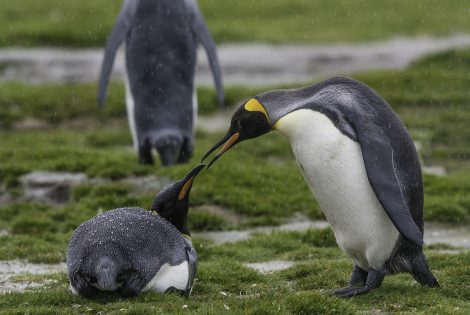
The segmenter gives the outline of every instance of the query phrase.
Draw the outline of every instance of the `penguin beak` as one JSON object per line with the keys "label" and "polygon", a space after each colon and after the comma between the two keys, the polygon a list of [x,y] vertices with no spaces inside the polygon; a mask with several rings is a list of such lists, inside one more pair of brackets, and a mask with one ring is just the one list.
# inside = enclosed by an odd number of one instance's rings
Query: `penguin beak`
{"label": "penguin beak", "polygon": [[187,195],[191,189],[194,180],[197,176],[206,166],[205,164],[200,164],[191,170],[185,177],[182,181],[183,184],[178,196],[178,200],[183,200]]}
{"label": "penguin beak", "polygon": [[203,157],[201,161],[202,162],[213,152],[221,146],[222,146],[222,148],[218,154],[214,157],[208,165],[207,168],[209,169],[211,165],[215,162],[227,151],[237,143],[239,142],[240,134],[240,132],[236,132],[234,133],[230,131],[227,134],[213,146]]}

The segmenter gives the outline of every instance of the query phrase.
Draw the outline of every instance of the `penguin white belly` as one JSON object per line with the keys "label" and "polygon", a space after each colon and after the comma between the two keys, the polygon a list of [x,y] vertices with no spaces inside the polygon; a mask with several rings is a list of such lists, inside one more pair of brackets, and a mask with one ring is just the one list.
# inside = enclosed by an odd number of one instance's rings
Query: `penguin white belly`
{"label": "penguin white belly", "polygon": [[380,268],[390,256],[396,244],[399,233],[389,218],[376,196],[368,180],[361,149],[359,144],[341,133],[326,116],[318,112],[306,109],[302,109],[286,115],[276,123],[275,128],[288,138],[297,161],[310,188],[332,227],[338,244],[343,251],[358,265],[365,270]]}
{"label": "penguin white belly", "polygon": [[143,290],[143,292],[150,291],[161,293],[166,292],[168,288],[173,287],[176,289],[183,291],[186,290],[189,278],[189,266],[187,260],[179,265],[173,266],[168,265],[170,264],[164,264],[150,282],[146,286]]}
{"label": "penguin white belly", "polygon": [[138,144],[136,127],[135,118],[135,111],[134,113],[135,103],[134,98],[130,85],[128,75],[126,70],[125,73],[125,86],[126,104],[129,126],[132,136],[134,149],[138,151]]}
{"label": "penguin white belly", "polygon": [[192,103],[193,115],[193,130],[197,129],[196,128],[197,121],[198,117],[198,104],[197,89],[196,85],[195,85],[193,93]]}

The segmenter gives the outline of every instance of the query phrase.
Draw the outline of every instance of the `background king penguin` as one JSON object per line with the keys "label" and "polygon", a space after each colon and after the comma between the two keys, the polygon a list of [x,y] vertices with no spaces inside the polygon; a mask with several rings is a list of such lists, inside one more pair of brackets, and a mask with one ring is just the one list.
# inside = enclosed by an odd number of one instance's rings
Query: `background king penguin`
{"label": "background king penguin", "polygon": [[132,134],[134,146],[138,153],[140,163],[153,164],[152,150],[156,149],[164,166],[187,162],[193,153],[195,119],[197,115],[197,99],[195,81],[197,49],[199,42],[205,48],[214,78],[219,104],[223,105],[224,95],[221,71],[215,45],[195,0],[124,0],[122,9],[107,43],[100,76],[98,101],[102,106],[105,101],[107,87],[117,50],[125,41],[126,87],[126,102],[129,125]]}
{"label": "background king penguin", "polygon": [[347,78],[334,78],[314,85],[294,90],[277,90],[258,95],[244,104],[234,113],[228,133],[206,153],[203,160],[217,148],[222,147],[209,166],[234,145],[244,140],[254,138],[275,130],[287,137],[303,175],[332,228],[339,246],[355,264],[348,287],[335,290],[334,294],[341,297],[349,297],[366,293],[380,286],[386,274],[409,272],[418,283],[434,288],[439,284],[429,269],[422,250],[423,240],[423,184],[418,156],[412,140],[405,127],[389,105],[376,93],[363,83]]}

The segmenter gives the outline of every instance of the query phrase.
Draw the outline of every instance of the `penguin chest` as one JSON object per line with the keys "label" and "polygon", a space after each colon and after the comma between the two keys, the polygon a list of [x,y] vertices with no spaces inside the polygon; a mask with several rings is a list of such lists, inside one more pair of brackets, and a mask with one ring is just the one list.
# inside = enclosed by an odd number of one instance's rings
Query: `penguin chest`
{"label": "penguin chest", "polygon": [[172,266],[168,264],[164,264],[157,273],[152,279],[146,286],[143,291],[150,291],[160,293],[164,293],[170,288],[174,288],[181,291],[185,291],[187,288],[189,277],[189,265],[187,261],[185,261],[178,265]]}
{"label": "penguin chest", "polygon": [[280,119],[275,127],[288,138],[299,166],[311,190],[333,229],[338,244],[353,261],[363,269],[380,268],[390,256],[396,244],[399,234],[375,195],[367,176],[360,145],[341,133],[326,116],[318,112],[306,109],[302,109],[289,114]]}
{"label": "penguin chest", "polygon": [[[134,149],[137,151],[138,149],[138,144],[136,124],[135,117],[135,100],[130,84],[128,74],[126,69],[124,83],[125,81],[125,96],[126,106],[128,118],[129,127],[132,135]],[[124,68],[127,69],[127,67]]]}

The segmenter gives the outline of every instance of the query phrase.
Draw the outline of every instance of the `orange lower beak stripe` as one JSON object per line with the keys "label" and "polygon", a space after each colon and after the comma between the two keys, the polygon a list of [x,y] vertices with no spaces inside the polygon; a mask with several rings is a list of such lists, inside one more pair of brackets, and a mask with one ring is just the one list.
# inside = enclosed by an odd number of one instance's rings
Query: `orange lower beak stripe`
{"label": "orange lower beak stripe", "polygon": [[236,133],[231,136],[231,137],[224,145],[218,155],[220,156],[226,152],[228,150],[235,144],[238,139],[240,135],[240,133]]}

